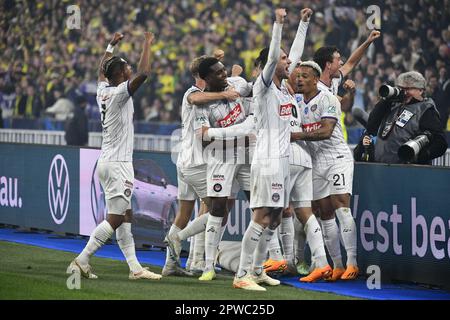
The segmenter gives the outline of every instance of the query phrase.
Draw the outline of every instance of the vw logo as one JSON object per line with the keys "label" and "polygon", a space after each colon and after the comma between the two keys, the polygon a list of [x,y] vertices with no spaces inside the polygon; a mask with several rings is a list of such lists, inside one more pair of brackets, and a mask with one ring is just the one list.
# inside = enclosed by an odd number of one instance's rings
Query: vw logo
{"label": "vw logo", "polygon": [[50,210],[52,217],[56,224],[62,224],[66,217],[69,205],[70,191],[70,184],[69,173],[64,157],[58,153],[53,159],[50,168],[48,182],[48,197]]}

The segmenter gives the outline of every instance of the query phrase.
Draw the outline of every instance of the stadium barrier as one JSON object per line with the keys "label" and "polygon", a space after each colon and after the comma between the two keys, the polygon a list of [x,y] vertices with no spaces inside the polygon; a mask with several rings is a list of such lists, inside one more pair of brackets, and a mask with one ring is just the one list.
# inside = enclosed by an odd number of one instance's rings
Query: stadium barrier
{"label": "stadium barrier", "polygon": [[[358,229],[358,262],[364,274],[369,266],[379,266],[384,281],[392,280],[409,281],[450,288],[450,182],[450,167],[415,166],[356,163],[351,207]],[[62,233],[89,235],[98,223],[104,219],[105,213],[104,197],[95,172],[99,149],[0,143],[0,223],[22,227],[35,228]],[[163,246],[163,238],[174,218],[177,208],[176,169],[170,154],[154,152],[134,152],[135,182],[132,204],[134,215],[133,231],[138,245],[145,244]],[[223,240],[240,241],[249,222],[250,210],[244,195],[240,194],[231,213]]]}
{"label": "stadium barrier", "polygon": [[[65,136],[64,138],[65,133],[61,131],[31,130],[4,129],[0,129],[0,142],[17,143],[43,144],[56,145],[66,145]],[[135,134],[134,145],[134,150],[148,151],[171,152],[173,146],[177,144],[179,138],[176,134],[168,135]],[[88,144],[89,147],[99,148],[101,146],[102,136],[100,132],[90,132]],[[450,167],[450,147],[443,156],[433,160],[432,164],[435,166],[445,166]],[[356,145],[349,145],[352,150]]]}
{"label": "stadium barrier", "polygon": [[[56,145],[66,146],[65,135],[64,131],[27,130],[7,129],[0,129],[0,142],[37,144]],[[136,134],[135,135],[135,150],[159,151],[170,152],[173,137],[168,135]],[[88,146],[98,148],[101,146],[102,138],[102,134],[99,132],[90,132],[89,137]]]}

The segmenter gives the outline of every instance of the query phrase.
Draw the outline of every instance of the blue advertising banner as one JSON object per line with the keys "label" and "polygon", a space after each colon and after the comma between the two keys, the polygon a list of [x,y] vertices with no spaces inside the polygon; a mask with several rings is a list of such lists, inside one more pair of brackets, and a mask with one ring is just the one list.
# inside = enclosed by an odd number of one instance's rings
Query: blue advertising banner
{"label": "blue advertising banner", "polygon": [[422,283],[450,286],[450,168],[372,164],[361,164],[355,166],[353,209],[353,214],[356,218],[358,229],[358,261],[362,270],[366,270],[369,265],[378,265],[383,276],[388,279],[412,281]]}
{"label": "blue advertising banner", "polygon": [[[450,168],[356,163],[351,208],[356,221],[358,234],[358,263],[363,274],[372,266],[378,266],[384,280],[401,280],[450,287]],[[0,143],[0,223],[85,235],[90,235],[95,226],[105,218],[106,212],[103,192],[97,178],[96,165],[100,150],[96,149],[83,149],[68,147]],[[172,223],[178,209],[176,167],[169,153],[135,152],[133,164],[135,173],[135,181],[132,205],[134,216],[133,232],[138,245],[145,244],[163,246],[164,235]],[[250,220],[251,213],[244,194],[240,193],[231,212],[223,240],[240,241]]]}
{"label": "blue advertising banner", "polygon": [[62,148],[58,147],[18,144],[8,144],[0,143],[0,222],[23,227],[31,227],[54,231],[79,234],[79,150],[75,148]]}

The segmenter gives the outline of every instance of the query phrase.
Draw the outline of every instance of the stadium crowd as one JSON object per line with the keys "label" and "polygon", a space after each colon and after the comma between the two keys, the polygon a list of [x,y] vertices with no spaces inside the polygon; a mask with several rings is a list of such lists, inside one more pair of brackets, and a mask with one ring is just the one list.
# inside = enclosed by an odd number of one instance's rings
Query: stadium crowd
{"label": "stadium crowd", "polygon": [[[84,95],[89,103],[87,110],[91,119],[100,118],[95,99],[98,62],[112,33],[119,30],[126,35],[119,49],[133,64],[138,62],[141,42],[139,36],[145,30],[152,30],[157,38],[152,50],[155,56],[152,75],[135,96],[135,119],[168,123],[180,120],[181,95],[193,83],[187,67],[193,58],[202,54],[212,54],[217,47],[225,51],[225,64],[230,67],[236,63],[244,67],[244,75],[250,82],[253,62],[261,49],[268,44],[273,10],[282,1],[250,0],[237,1],[231,0],[206,1],[182,0],[173,1],[113,0],[106,2],[98,0],[58,1],[23,1],[5,0],[0,15],[0,102],[3,118],[18,117],[41,117],[54,111],[56,102],[68,113],[79,95]],[[391,0],[380,2],[381,19],[374,21],[381,27],[382,39],[374,43],[351,76],[357,86],[354,107],[370,111],[378,100],[377,90],[382,83],[391,82],[403,71],[417,70],[424,74],[429,84],[427,94],[433,97],[441,114],[443,126],[446,126],[450,104],[450,1],[421,0],[405,2]],[[378,1],[314,0],[291,0],[281,4],[289,10],[285,38],[288,44],[294,39],[300,8],[308,7],[314,9],[303,58],[310,59],[315,50],[324,45],[336,45],[345,58],[368,36],[366,8]],[[69,30],[66,24],[71,15],[65,11],[72,3],[80,7],[81,28]],[[349,126],[356,124],[349,113],[346,120]]]}

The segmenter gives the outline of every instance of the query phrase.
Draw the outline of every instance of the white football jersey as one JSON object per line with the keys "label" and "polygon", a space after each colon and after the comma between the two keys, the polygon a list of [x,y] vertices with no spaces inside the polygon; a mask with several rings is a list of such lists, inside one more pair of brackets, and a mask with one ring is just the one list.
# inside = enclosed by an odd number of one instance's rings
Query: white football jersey
{"label": "white football jersey", "polygon": [[321,128],[321,120],[325,118],[331,118],[336,120],[336,125],[330,138],[319,141],[308,141],[314,166],[327,166],[344,161],[353,161],[353,156],[344,138],[340,121],[341,112],[340,103],[337,97],[325,91],[319,91],[318,94],[309,101],[301,100],[300,107],[302,122],[302,127],[305,132],[310,132]]}
{"label": "white football jersey", "polygon": [[331,82],[331,86],[329,88],[326,84],[319,80],[317,86],[319,90],[328,92],[336,96],[338,95],[338,89],[343,80],[343,76],[340,70],[339,72],[339,78],[333,78]]}
{"label": "white football jersey", "polygon": [[[209,115],[208,120],[211,128],[228,128],[245,121],[250,112],[251,104],[251,100],[246,98],[239,98],[235,101],[219,100],[215,101],[209,104]],[[211,155],[218,160],[223,161],[230,161],[235,162],[238,156],[241,163],[245,163],[245,138],[238,140],[242,143],[241,148],[234,148],[234,143],[227,144],[225,149],[223,149],[223,144],[210,145],[211,150],[214,149]],[[234,138],[229,138],[225,140],[234,140]],[[239,156],[239,152],[243,152],[244,153]]]}
{"label": "white football jersey", "polygon": [[200,108],[189,103],[188,98],[191,93],[202,91],[201,89],[195,86],[191,86],[184,94],[182,102],[182,112],[181,117],[182,125],[181,148],[177,162],[177,167],[182,168],[196,167],[205,163],[203,156],[203,150],[202,141],[195,136],[195,130],[199,128],[207,120],[208,112],[207,108]]}
{"label": "white football jersey", "polygon": [[129,89],[129,81],[121,83],[118,87],[111,86],[106,82],[99,82],[97,89],[97,102],[100,109],[102,128],[102,141],[101,154],[99,160],[103,162],[122,161],[132,161],[133,148],[134,144],[134,128],[133,121],[134,107],[131,95]]}
{"label": "white football jersey", "polygon": [[[299,140],[300,141],[291,142],[290,165],[297,165],[302,166],[308,168],[312,168],[312,161],[309,149],[309,147],[305,141]],[[297,104],[292,107],[292,114],[290,123],[291,127],[291,132],[302,132],[301,115],[300,109],[298,106],[304,97],[300,94],[296,94],[295,96]]]}
{"label": "white football jersey", "polygon": [[291,128],[290,123],[292,112],[292,108],[296,103],[295,99],[289,92],[283,81],[279,90],[272,80],[269,87],[266,87],[261,74],[253,86],[256,102],[254,106],[254,111],[256,122],[257,138],[255,152],[253,158],[254,160],[269,159],[278,159],[290,156],[290,140]]}

